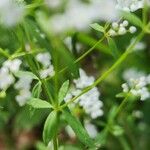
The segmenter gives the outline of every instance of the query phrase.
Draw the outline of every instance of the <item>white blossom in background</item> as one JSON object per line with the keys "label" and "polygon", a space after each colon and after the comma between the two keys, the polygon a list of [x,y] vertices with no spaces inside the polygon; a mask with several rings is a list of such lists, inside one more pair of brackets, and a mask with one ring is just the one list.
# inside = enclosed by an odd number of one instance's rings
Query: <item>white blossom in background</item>
{"label": "white blossom in background", "polygon": [[53,65],[51,63],[51,55],[47,52],[43,53],[40,53],[36,55],[36,60],[42,65],[42,69],[40,71],[40,77],[43,78],[47,78],[49,76],[53,76],[55,73]]}
{"label": "white blossom in background", "polygon": [[126,93],[130,92],[133,95],[137,97],[140,97],[140,100],[144,101],[145,100],[149,98],[150,98],[150,92],[148,88],[149,83],[150,84],[149,80],[150,75],[147,75],[142,72],[138,71],[135,69],[132,68],[124,72],[123,77],[126,81],[126,83],[122,84],[123,92]]}
{"label": "white blossom in background", "polygon": [[[89,115],[94,119],[103,115],[103,111],[102,108],[103,104],[101,100],[99,99],[100,97],[100,92],[99,92],[97,87],[95,87],[89,91],[78,98],[78,99],[74,102],[80,105],[88,115]],[[65,101],[67,101],[71,99],[71,98],[80,94],[83,89],[93,84],[95,80],[93,76],[87,76],[87,75],[84,70],[81,69],[79,70],[80,74],[80,78],[74,80],[75,87],[70,90],[67,95],[65,99]]]}
{"label": "white blossom in background", "polygon": [[20,59],[15,59],[13,60],[8,60],[3,63],[3,67],[9,69],[7,70],[11,70],[9,71],[14,73],[18,71],[19,71],[20,66],[22,62]]}
{"label": "white blossom in background", "polygon": [[17,89],[19,93],[16,97],[16,100],[20,106],[21,106],[25,105],[27,101],[31,98],[31,94],[32,95],[30,91],[31,85],[33,79],[29,76],[24,76],[26,75],[22,76],[23,77],[19,78],[18,82],[16,82],[15,87],[15,89]]}
{"label": "white blossom in background", "polygon": [[136,30],[137,30],[135,26],[129,26],[131,27],[128,26],[129,24],[127,20],[122,21],[121,23],[115,22],[112,23],[111,28],[108,32],[110,36],[114,36],[123,35],[127,33],[128,32],[132,34],[136,32]]}
{"label": "white blossom in background", "polygon": [[95,138],[97,136],[98,132],[98,131],[95,125],[89,122],[90,121],[85,121],[84,125],[86,130],[87,130],[88,133],[91,138]]}
{"label": "white blossom in background", "polygon": [[25,11],[24,4],[22,3],[18,3],[13,0],[1,0],[0,3],[0,19],[1,23],[2,23],[7,26],[13,26],[20,22],[24,15]]}
{"label": "white blossom in background", "polygon": [[76,137],[75,133],[72,128],[68,125],[65,127],[65,130],[69,136],[69,137],[74,138]]}
{"label": "white blossom in background", "polygon": [[15,80],[12,74],[11,75],[8,69],[3,67],[3,68],[0,69],[0,89],[6,91],[4,90],[8,90],[7,89],[10,85],[14,83]]}
{"label": "white blossom in background", "polygon": [[50,8],[55,8],[59,7],[62,3],[62,0],[45,0],[45,4]]}
{"label": "white blossom in background", "polygon": [[[136,51],[142,51],[146,49],[146,44],[143,42],[139,42],[135,45],[134,50],[134,51],[138,52]],[[135,40],[135,39],[134,37],[131,41],[131,45]]]}
{"label": "white blossom in background", "polygon": [[119,9],[130,12],[133,12],[139,9],[143,8],[144,4],[144,0],[117,0],[117,6],[115,6]]}
{"label": "white blossom in background", "polygon": [[15,77],[14,79],[13,73],[17,72],[18,71],[19,71],[21,63],[22,63],[21,60],[17,59],[13,59],[15,60],[8,60],[3,63],[1,68],[0,69],[0,89],[6,91],[4,90],[8,90],[6,89],[15,82]]}
{"label": "white blossom in background", "polygon": [[118,17],[118,12],[115,7],[116,5],[116,4],[115,0],[91,0],[90,3],[85,3],[79,0],[68,0],[64,13],[58,13],[52,16],[49,23],[52,28],[52,31],[58,33],[63,32],[70,29],[85,30],[89,29],[89,25],[94,21],[96,20],[107,21],[113,21],[117,19]]}

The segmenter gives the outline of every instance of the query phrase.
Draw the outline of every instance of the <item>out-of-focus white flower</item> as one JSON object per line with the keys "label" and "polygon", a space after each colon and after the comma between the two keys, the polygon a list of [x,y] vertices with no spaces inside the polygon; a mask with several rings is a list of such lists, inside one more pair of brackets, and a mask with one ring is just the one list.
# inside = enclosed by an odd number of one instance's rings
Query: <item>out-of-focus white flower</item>
{"label": "out-of-focus white flower", "polygon": [[149,98],[150,98],[150,93],[147,87],[148,83],[149,84],[148,80],[149,82],[149,76],[146,76],[143,72],[139,72],[134,69],[131,69],[127,70],[124,74],[124,79],[128,82],[123,84],[122,83],[123,92],[128,93],[129,91],[132,95],[140,97],[141,100],[143,101]]}
{"label": "out-of-focus white flower", "polygon": [[3,67],[3,68],[0,69],[0,89],[3,90],[7,90],[7,89],[10,85],[14,83],[15,80],[12,74],[11,75],[8,69]]}
{"label": "out-of-focus white flower", "polygon": [[69,136],[69,137],[73,138],[77,137],[76,136],[72,128],[71,128],[68,124],[65,128],[66,131]]}
{"label": "out-of-focus white flower", "polygon": [[84,125],[86,130],[87,130],[88,133],[91,138],[95,138],[97,136],[98,132],[96,126],[88,121],[85,121]]}
{"label": "out-of-focus white flower", "polygon": [[129,11],[133,12],[139,9],[143,8],[144,4],[144,0],[117,0],[117,8],[125,11]]}
{"label": "out-of-focus white flower", "polygon": [[36,60],[41,63],[43,68],[40,70],[40,77],[43,79],[48,77],[49,76],[53,76],[55,73],[53,65],[51,63],[51,55],[47,52],[45,53],[40,53],[36,55]]}
{"label": "out-of-focus white flower", "polygon": [[19,92],[20,93],[16,96],[16,100],[20,106],[26,105],[25,104],[27,101],[28,100],[31,98],[31,94],[30,90],[32,81],[33,79],[31,77],[27,76],[22,76],[15,85],[15,90],[16,88]]}
{"label": "out-of-focus white flower", "polygon": [[92,22],[96,20],[108,21],[116,20],[118,17],[118,12],[115,8],[116,2],[115,4],[115,0],[91,0],[91,2],[89,3],[85,3],[79,0],[69,0],[68,2],[65,10],[64,13],[60,14],[53,15],[51,19],[50,20],[50,26],[52,27],[52,31],[58,33],[63,32],[70,29],[85,30],[87,30],[89,26]]}
{"label": "out-of-focus white flower", "polygon": [[26,104],[27,100],[29,100],[31,97],[31,92],[28,90],[20,90],[19,93],[20,94],[16,96],[16,101],[18,102],[19,106],[24,106]]}
{"label": "out-of-focus white flower", "polygon": [[20,21],[24,15],[24,6],[23,4],[19,4],[13,0],[1,0],[0,3],[0,14],[1,22],[7,26],[13,26],[20,22]]}
{"label": "out-of-focus white flower", "polygon": [[[102,108],[103,104],[101,100],[100,102],[99,96],[100,98],[100,92],[99,92],[97,87],[95,87],[89,91],[78,98],[75,103],[79,104],[84,110],[87,114],[88,114],[94,119],[103,115],[103,111]],[[81,69],[79,70],[80,74],[80,78],[74,80],[75,88],[72,88],[68,93],[65,99],[65,101],[67,101],[73,97],[79,95],[84,88],[93,84],[95,79],[91,76],[87,76],[84,70]]]}
{"label": "out-of-focus white flower", "polygon": [[20,66],[22,62],[20,59],[16,59],[12,60],[8,60],[3,63],[3,67],[8,68],[11,72],[15,73],[15,72],[19,71]]}
{"label": "out-of-focus white flower", "polygon": [[59,7],[62,3],[62,0],[45,0],[45,4],[50,8],[55,8]]}
{"label": "out-of-focus white flower", "polygon": [[45,53],[41,53],[37,54],[36,59],[37,61],[41,63],[44,67],[48,67],[51,63],[50,60],[51,62],[51,57],[49,53],[47,52]]}
{"label": "out-of-focus white flower", "polygon": [[55,73],[54,69],[52,65],[50,65],[49,68],[41,70],[40,73],[40,77],[43,79],[48,77],[49,76],[53,76]]}

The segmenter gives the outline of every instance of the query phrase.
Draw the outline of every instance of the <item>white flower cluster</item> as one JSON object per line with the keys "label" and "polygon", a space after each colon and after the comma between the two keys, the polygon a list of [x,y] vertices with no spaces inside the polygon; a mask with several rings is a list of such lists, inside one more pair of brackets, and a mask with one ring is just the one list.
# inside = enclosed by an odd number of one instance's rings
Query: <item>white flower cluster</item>
{"label": "white flower cluster", "polygon": [[29,76],[25,75],[20,78],[19,79],[17,83],[16,82],[15,87],[19,92],[20,93],[16,96],[16,100],[20,106],[26,105],[25,104],[27,101],[28,100],[30,99],[32,94],[31,95],[30,89],[32,81],[33,79]]}
{"label": "white flower cluster", "polygon": [[149,98],[150,98],[150,92],[147,86],[150,84],[150,75],[144,75],[144,73],[140,72],[131,69],[129,70],[124,73],[124,77],[127,81],[127,83],[122,84],[123,92],[128,93],[126,92],[130,92],[133,95],[139,97],[141,97],[139,98],[143,101]]}
{"label": "white flower cluster", "polygon": [[42,66],[43,67],[41,71],[40,72],[40,76],[41,78],[45,78],[49,76],[53,76],[55,73],[53,65],[51,63],[51,57],[49,53],[47,52],[43,53],[41,53],[37,54],[36,59]]}
{"label": "white flower cluster", "polygon": [[115,7],[116,5],[115,0],[91,0],[90,3],[85,3],[79,0],[68,0],[64,13],[58,13],[52,16],[49,23],[52,28],[52,31],[58,33],[60,33],[70,29],[85,30],[86,30],[89,28],[89,24],[96,20],[108,21],[116,20],[118,17],[118,12]]}
{"label": "white flower cluster", "polygon": [[125,20],[121,23],[113,22],[111,26],[111,28],[108,32],[110,36],[124,35],[125,34],[128,32],[133,34],[134,33],[135,33],[137,29],[136,28],[135,26],[131,26],[128,28],[129,23],[127,22],[129,21]]}
{"label": "white flower cluster", "polygon": [[84,123],[85,129],[86,129],[88,133],[91,138],[95,138],[97,136],[98,132],[96,126],[88,121],[85,121]]}
{"label": "white flower cluster", "polygon": [[133,12],[139,9],[143,8],[144,4],[144,0],[117,0],[118,4],[117,3],[117,8],[125,11],[132,12]]}
{"label": "white flower cluster", "polygon": [[9,60],[5,61],[0,69],[0,89],[4,91],[6,91],[9,86],[14,83],[15,79],[13,75],[13,73],[14,73],[18,71],[22,62],[20,61],[22,60],[16,59],[12,60]]}
{"label": "white flower cluster", "polygon": [[[101,108],[103,105],[102,100],[101,102],[99,98],[100,96],[100,92],[99,92],[97,87],[95,87],[89,91],[78,98],[76,102],[85,110],[85,112],[91,116],[91,118],[95,119],[96,118],[103,115],[103,110]],[[92,83],[93,85],[94,79],[95,81],[94,77],[90,76],[87,76],[85,72],[83,72],[85,71],[81,69],[79,70],[80,72],[80,78],[74,80],[75,88],[71,89],[69,93],[67,95],[65,99],[65,101],[67,101],[73,97],[76,96],[81,93],[82,90],[88,86],[90,86]]]}
{"label": "white flower cluster", "polygon": [[16,25],[19,21],[20,23],[20,21],[24,15],[24,10],[25,12],[24,6],[23,4],[19,4],[13,0],[0,0],[0,16],[1,22],[7,26],[12,26]]}
{"label": "white flower cluster", "polygon": [[48,5],[49,8],[53,8],[53,9],[58,7],[62,4],[62,0],[45,0],[45,4]]}

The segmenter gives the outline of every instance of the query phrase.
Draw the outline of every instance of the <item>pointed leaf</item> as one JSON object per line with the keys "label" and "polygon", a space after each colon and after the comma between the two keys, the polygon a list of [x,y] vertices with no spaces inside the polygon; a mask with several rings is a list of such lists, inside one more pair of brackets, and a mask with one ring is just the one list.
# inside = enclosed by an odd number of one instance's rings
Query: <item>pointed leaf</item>
{"label": "pointed leaf", "polygon": [[143,26],[143,24],[141,20],[140,21],[140,17],[139,19],[135,14],[127,12],[122,11],[124,12],[121,13],[124,18],[128,20],[128,21],[134,25],[139,27],[142,28]]}
{"label": "pointed leaf", "polygon": [[45,125],[44,123],[43,137],[44,143],[47,145],[56,134],[57,134],[58,126],[59,117],[57,112],[55,111],[54,111],[50,113],[46,120]]}
{"label": "pointed leaf", "polygon": [[104,27],[98,24],[98,23],[94,23],[89,26],[92,27],[94,30],[99,31],[103,33],[105,32],[105,31]]}
{"label": "pointed leaf", "polygon": [[46,101],[36,98],[33,98],[27,102],[27,104],[34,108],[38,109],[47,108],[52,108],[52,106],[50,105],[51,104]]}
{"label": "pointed leaf", "polygon": [[28,76],[30,78],[34,79],[39,80],[37,76],[31,72],[27,71],[19,71],[13,74],[15,75],[15,76],[19,78],[24,76]]}
{"label": "pointed leaf", "polygon": [[69,87],[69,80],[68,80],[64,82],[59,91],[58,98],[60,105],[61,103],[65,97],[68,91]]}
{"label": "pointed leaf", "polygon": [[109,47],[111,51],[113,57],[116,59],[119,57],[119,51],[115,42],[112,38],[107,38]]}
{"label": "pointed leaf", "polygon": [[32,97],[37,98],[41,97],[40,96],[41,90],[42,92],[41,82],[39,81],[33,88],[32,93]]}
{"label": "pointed leaf", "polygon": [[63,111],[63,115],[65,119],[74,131],[79,140],[84,144],[89,147],[94,147],[94,143],[93,141],[89,136],[87,132],[83,127],[82,125],[77,118],[76,118],[69,112],[65,110]]}

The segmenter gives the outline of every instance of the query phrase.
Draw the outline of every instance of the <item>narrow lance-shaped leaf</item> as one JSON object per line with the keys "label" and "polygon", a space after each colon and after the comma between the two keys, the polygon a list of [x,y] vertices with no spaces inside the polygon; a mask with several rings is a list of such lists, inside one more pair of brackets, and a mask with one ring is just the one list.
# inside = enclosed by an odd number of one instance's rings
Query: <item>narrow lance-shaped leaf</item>
{"label": "narrow lance-shaped leaf", "polygon": [[89,136],[87,132],[83,127],[82,125],[77,118],[76,118],[69,112],[65,110],[63,111],[63,115],[65,119],[74,131],[79,140],[85,145],[89,147],[94,147],[94,143],[93,141]]}
{"label": "narrow lance-shaped leaf", "polygon": [[116,59],[119,57],[119,51],[115,42],[112,38],[109,37],[107,38],[109,47],[111,51],[113,57]]}
{"label": "narrow lance-shaped leaf", "polygon": [[98,23],[94,23],[89,26],[92,27],[94,30],[99,31],[103,33],[105,32],[105,31],[104,27],[98,24]]}
{"label": "narrow lance-shaped leaf", "polygon": [[34,108],[38,109],[47,108],[52,108],[51,104],[46,101],[36,98],[33,98],[27,102],[27,104]]}
{"label": "narrow lance-shaped leaf", "polygon": [[58,124],[59,118],[58,112],[54,111],[50,113],[46,120],[45,125],[44,123],[43,137],[44,143],[47,145],[57,133],[58,128]]}
{"label": "narrow lance-shaped leaf", "polygon": [[68,91],[69,87],[69,80],[68,80],[64,82],[59,91],[58,97],[59,103],[61,103],[65,97]]}
{"label": "narrow lance-shaped leaf", "polygon": [[135,25],[141,28],[143,27],[143,24],[141,20],[140,21],[140,17],[139,19],[135,14],[127,12],[124,12],[124,11],[120,14],[131,23],[134,25]]}
{"label": "narrow lance-shaped leaf", "polygon": [[32,97],[37,98],[41,97],[40,96],[40,94],[42,90],[41,86],[41,82],[39,81],[33,88],[32,93]]}
{"label": "narrow lance-shaped leaf", "polygon": [[25,76],[29,77],[33,79],[39,80],[37,76],[31,72],[27,71],[19,71],[14,74],[15,76],[20,78],[21,77]]}

